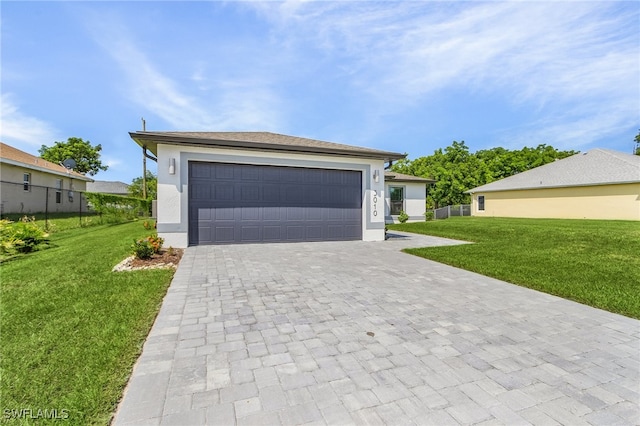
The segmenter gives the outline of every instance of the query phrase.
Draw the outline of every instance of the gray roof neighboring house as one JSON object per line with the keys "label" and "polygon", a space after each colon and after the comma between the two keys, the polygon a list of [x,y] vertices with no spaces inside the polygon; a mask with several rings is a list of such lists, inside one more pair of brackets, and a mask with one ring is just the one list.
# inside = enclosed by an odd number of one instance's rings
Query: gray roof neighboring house
{"label": "gray roof neighboring house", "polygon": [[588,186],[633,183],[640,182],[640,156],[620,152],[611,150],[598,148],[553,162],[535,168],[491,183],[474,188],[466,192],[471,193],[550,188],[580,186]]}
{"label": "gray roof neighboring house", "polygon": [[261,150],[347,156],[357,156],[367,158],[382,159],[386,161],[391,161],[406,158],[404,154],[311,139],[266,132],[181,132],[164,131],[160,132],[130,132],[131,138],[142,147],[147,147],[152,153],[157,154],[157,144],[166,144],[256,150]]}
{"label": "gray roof neighboring house", "polygon": [[385,182],[413,182],[428,183],[432,183],[436,182],[435,180],[409,175],[393,172],[385,171]]}
{"label": "gray roof neighboring house", "polygon": [[86,188],[87,192],[92,192],[112,194],[119,195],[128,195],[129,191],[129,185],[125,183],[118,181],[95,181],[87,183]]}

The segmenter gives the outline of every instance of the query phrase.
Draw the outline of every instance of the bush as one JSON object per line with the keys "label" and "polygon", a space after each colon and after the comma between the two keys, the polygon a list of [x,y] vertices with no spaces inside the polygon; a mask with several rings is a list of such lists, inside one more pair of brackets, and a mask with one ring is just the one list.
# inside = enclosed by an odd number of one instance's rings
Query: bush
{"label": "bush", "polygon": [[141,259],[147,259],[151,258],[154,253],[154,250],[150,243],[147,239],[142,239],[140,240],[134,240],[134,244],[132,246],[133,251],[136,258]]}
{"label": "bush", "polygon": [[425,219],[426,221],[430,221],[434,220],[434,212],[432,211],[428,211],[423,215],[425,215]]}
{"label": "bush", "polygon": [[49,242],[48,234],[35,223],[35,218],[30,218],[25,216],[17,222],[13,222],[7,219],[0,220],[0,249],[3,255],[11,255],[19,253],[27,253],[35,251],[39,249],[41,245]]}
{"label": "bush", "polygon": [[409,215],[404,211],[401,211],[398,217],[399,222],[401,223],[405,223],[409,219]]}
{"label": "bush", "polygon": [[132,247],[135,257],[142,259],[148,259],[160,251],[164,242],[163,238],[156,236],[149,236],[145,238],[138,240],[134,240]]}
{"label": "bush", "polygon": [[164,239],[155,235],[157,236],[151,236],[147,237],[147,240],[153,249],[154,253],[159,253],[160,249],[161,249],[164,242]]}

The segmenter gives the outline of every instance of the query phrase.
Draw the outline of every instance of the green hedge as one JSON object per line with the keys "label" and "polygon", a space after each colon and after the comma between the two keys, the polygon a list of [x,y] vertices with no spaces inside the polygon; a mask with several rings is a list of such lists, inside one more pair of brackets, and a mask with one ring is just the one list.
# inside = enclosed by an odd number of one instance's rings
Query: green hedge
{"label": "green hedge", "polygon": [[132,219],[141,216],[148,216],[151,208],[151,201],[139,198],[122,196],[110,194],[101,193],[85,192],[85,196],[91,208],[102,217],[108,220],[110,219],[115,222]]}

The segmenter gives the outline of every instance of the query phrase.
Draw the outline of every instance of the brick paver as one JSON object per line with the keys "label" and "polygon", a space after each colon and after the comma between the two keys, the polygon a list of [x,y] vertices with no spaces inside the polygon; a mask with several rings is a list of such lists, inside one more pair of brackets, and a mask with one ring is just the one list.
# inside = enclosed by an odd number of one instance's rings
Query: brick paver
{"label": "brick paver", "polygon": [[271,425],[322,424],[640,424],[640,322],[490,278],[401,253],[400,248],[459,243],[451,240],[398,233],[386,242],[344,242],[188,247],[136,366],[113,424],[266,424]]}

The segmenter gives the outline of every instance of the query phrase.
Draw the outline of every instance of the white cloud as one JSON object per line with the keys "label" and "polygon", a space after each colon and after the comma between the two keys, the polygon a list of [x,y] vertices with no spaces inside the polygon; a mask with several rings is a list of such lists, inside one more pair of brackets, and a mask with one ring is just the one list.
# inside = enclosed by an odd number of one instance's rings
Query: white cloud
{"label": "white cloud", "polygon": [[123,90],[133,102],[157,115],[176,130],[230,130],[263,129],[268,130],[274,128],[281,119],[277,109],[278,98],[264,81],[253,79],[218,80],[207,77],[206,68],[202,63],[198,63],[189,77],[183,81],[173,80],[163,73],[144,52],[137,47],[128,31],[114,20],[101,18],[101,24],[92,26],[92,31],[96,40],[113,58],[127,78],[128,84]]}
{"label": "white cloud", "polygon": [[19,145],[25,144],[31,147],[35,147],[39,148],[43,145],[49,145],[56,140],[64,140],[58,138],[58,131],[51,125],[45,121],[22,113],[13,98],[11,94],[3,93],[1,97],[0,106],[0,140],[6,143]]}
{"label": "white cloud", "polygon": [[[587,144],[637,122],[640,75],[637,24],[640,9],[629,2],[398,2],[384,4],[364,2],[307,3],[285,2],[281,3],[248,3],[273,23],[275,39],[288,46],[296,39],[300,50],[311,45],[319,48],[338,63],[349,63],[347,76],[356,96],[367,96],[371,110],[399,113],[448,90],[501,99],[502,104],[514,109],[528,109],[533,121],[522,127],[504,131],[510,139],[527,130],[532,138],[544,138],[548,143],[559,140],[571,146]],[[465,103],[463,94],[458,102]]]}

